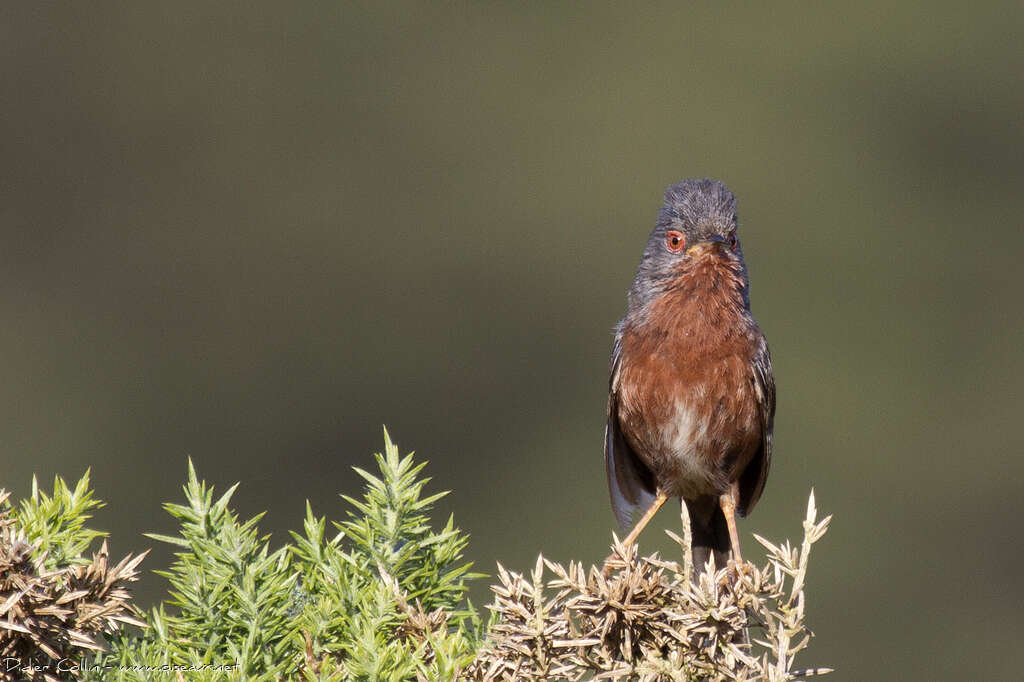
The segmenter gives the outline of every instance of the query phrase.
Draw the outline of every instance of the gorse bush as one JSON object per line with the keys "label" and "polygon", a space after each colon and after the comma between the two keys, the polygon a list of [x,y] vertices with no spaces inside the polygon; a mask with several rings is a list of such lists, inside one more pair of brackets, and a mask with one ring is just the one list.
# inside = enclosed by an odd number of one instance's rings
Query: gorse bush
{"label": "gorse bush", "polygon": [[[682,563],[660,560],[657,555],[637,558],[637,546],[615,545],[611,561],[614,572],[607,578],[599,567],[571,562],[568,567],[539,558],[529,577],[499,568],[500,584],[492,588],[497,598],[491,607],[498,617],[468,674],[478,680],[614,679],[647,682],[700,680],[790,680],[830,671],[823,668],[794,671],[794,656],[806,647],[811,634],[804,624],[804,585],[810,548],[826,531],[830,518],[818,521],[812,492],[804,524],[805,537],[801,547],[777,546],[755,535],[768,551],[768,562],[762,569],[749,562],[715,571],[710,563],[696,581],[691,580],[688,538],[675,537],[687,559]],[[682,505],[684,527],[688,527],[686,505]],[[750,632],[758,633],[752,645],[748,643]]]}
{"label": "gorse bush", "polygon": [[34,479],[30,497],[15,508],[9,504],[9,493],[0,490],[0,668],[0,680],[42,679],[73,679],[80,673],[75,668],[88,652],[102,650],[101,634],[118,632],[122,624],[145,625],[133,616],[128,585],[137,579],[137,567],[145,555],[128,556],[111,567],[106,542],[88,559],[83,554],[103,534],[85,527],[90,511],[102,505],[91,497],[87,472],[73,490],[60,478],[56,478],[52,496],[42,493]]}
{"label": "gorse bush", "polygon": [[352,508],[344,522],[332,523],[315,515],[308,502],[302,532],[292,532],[292,542],[273,550],[258,528],[259,516],[243,521],[229,508],[234,486],[217,498],[189,463],[184,504],[165,504],[165,509],[181,523],[179,536],[149,535],[176,548],[174,564],[162,574],[170,584],[168,599],[146,616],[150,627],[137,636],[123,633],[112,641],[111,653],[97,661],[96,679],[152,680],[162,666],[189,679],[300,680],[450,680],[471,661],[482,629],[464,600],[472,574],[463,554],[467,540],[450,519],[442,530],[431,529],[430,508],[445,493],[423,496],[427,479],[418,476],[425,464],[415,464],[411,454],[403,458],[385,432],[385,453],[377,456],[379,476],[357,468],[367,483],[363,499],[345,498]]}
{"label": "gorse bush", "polygon": [[343,496],[350,509],[339,523],[317,516],[307,503],[301,531],[292,531],[291,541],[275,549],[258,527],[262,514],[242,521],[229,505],[236,486],[217,496],[189,463],[183,502],[164,505],[180,526],[177,536],[148,535],[175,548],[173,565],[157,572],[168,580],[167,599],[145,614],[131,604],[128,588],[144,555],[128,556],[111,568],[105,542],[90,558],[86,555],[104,534],[86,527],[91,512],[102,505],[90,491],[88,473],[72,489],[57,477],[51,496],[33,486],[31,497],[14,507],[0,491],[0,644],[6,664],[0,671],[0,680],[279,680],[450,682],[454,680],[788,680],[824,670],[794,670],[793,657],[806,646],[810,634],[804,624],[804,584],[810,547],[825,533],[829,519],[818,521],[812,494],[800,548],[759,539],[768,552],[766,564],[710,569],[694,582],[685,550],[683,563],[636,555],[636,547],[615,546],[610,577],[576,562],[564,566],[539,558],[531,574],[523,575],[500,567],[486,624],[467,598],[468,582],[479,577],[464,558],[467,541],[450,516],[442,527],[431,525],[431,506],[446,493],[424,494],[428,480],[411,454],[402,458],[386,432],[384,453],[376,455],[377,473],[355,469],[367,482],[361,498]]}

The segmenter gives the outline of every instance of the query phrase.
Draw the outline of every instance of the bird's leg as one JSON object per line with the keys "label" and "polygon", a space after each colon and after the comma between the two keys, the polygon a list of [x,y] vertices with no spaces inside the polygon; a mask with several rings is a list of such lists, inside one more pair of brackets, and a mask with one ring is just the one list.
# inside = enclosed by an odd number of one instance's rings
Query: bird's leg
{"label": "bird's leg", "polygon": [[[659,490],[652,504],[638,521],[630,532],[621,544],[624,547],[628,547],[634,543],[639,535],[668,499],[668,495],[662,491]],[[609,556],[605,561],[603,574],[606,576],[610,574],[611,570],[609,561],[613,556]]]}
{"label": "bird's leg", "polygon": [[739,538],[735,518],[736,501],[739,495],[738,482],[733,482],[728,491],[720,496],[719,503],[725,517],[729,533],[734,562],[737,566],[742,563]]}
{"label": "bird's leg", "polygon": [[641,532],[665,503],[669,497],[663,492],[659,491],[653,503],[635,525],[631,531],[623,541],[622,545],[627,547],[635,542]]}

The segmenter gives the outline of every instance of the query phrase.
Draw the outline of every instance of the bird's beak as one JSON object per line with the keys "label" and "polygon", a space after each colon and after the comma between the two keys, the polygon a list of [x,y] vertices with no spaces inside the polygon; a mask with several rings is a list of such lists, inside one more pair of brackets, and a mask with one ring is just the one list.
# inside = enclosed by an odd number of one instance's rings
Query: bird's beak
{"label": "bird's beak", "polygon": [[700,256],[709,251],[716,249],[722,250],[726,244],[726,240],[720,236],[716,235],[704,240],[703,240],[687,248],[686,254],[692,257]]}

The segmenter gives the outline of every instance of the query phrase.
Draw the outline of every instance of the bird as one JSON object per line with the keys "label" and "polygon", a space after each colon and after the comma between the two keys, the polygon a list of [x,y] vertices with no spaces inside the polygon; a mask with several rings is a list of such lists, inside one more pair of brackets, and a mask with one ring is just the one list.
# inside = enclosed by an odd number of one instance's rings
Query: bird
{"label": "bird", "polygon": [[613,511],[623,532],[635,522],[622,544],[628,548],[667,500],[680,497],[690,516],[694,572],[701,573],[712,554],[718,569],[728,566],[730,548],[734,567],[743,563],[735,518],[747,516],[761,497],[771,464],[776,395],[768,343],[750,311],[749,280],[739,237],[735,195],[720,181],[692,178],[669,186],[628,295],[627,313],[616,327],[611,362],[604,448],[607,478]]}

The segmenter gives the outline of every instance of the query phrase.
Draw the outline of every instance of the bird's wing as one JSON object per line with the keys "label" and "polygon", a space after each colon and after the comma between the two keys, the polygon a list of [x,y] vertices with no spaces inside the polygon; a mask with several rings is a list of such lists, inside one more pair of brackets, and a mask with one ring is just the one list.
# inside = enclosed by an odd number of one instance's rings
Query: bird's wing
{"label": "bird's wing", "polygon": [[606,470],[612,507],[621,529],[625,532],[631,528],[634,518],[646,511],[654,501],[655,491],[652,474],[629,445],[620,427],[618,416],[617,391],[620,354],[620,339],[616,337],[613,351],[605,439],[605,452]]}
{"label": "bird's wing", "polygon": [[762,493],[769,471],[773,446],[773,430],[776,400],[774,379],[772,370],[769,350],[765,338],[761,335],[757,351],[752,361],[752,374],[751,379],[758,399],[762,436],[760,448],[739,478],[740,499],[737,509],[741,516],[746,516],[754,507]]}

